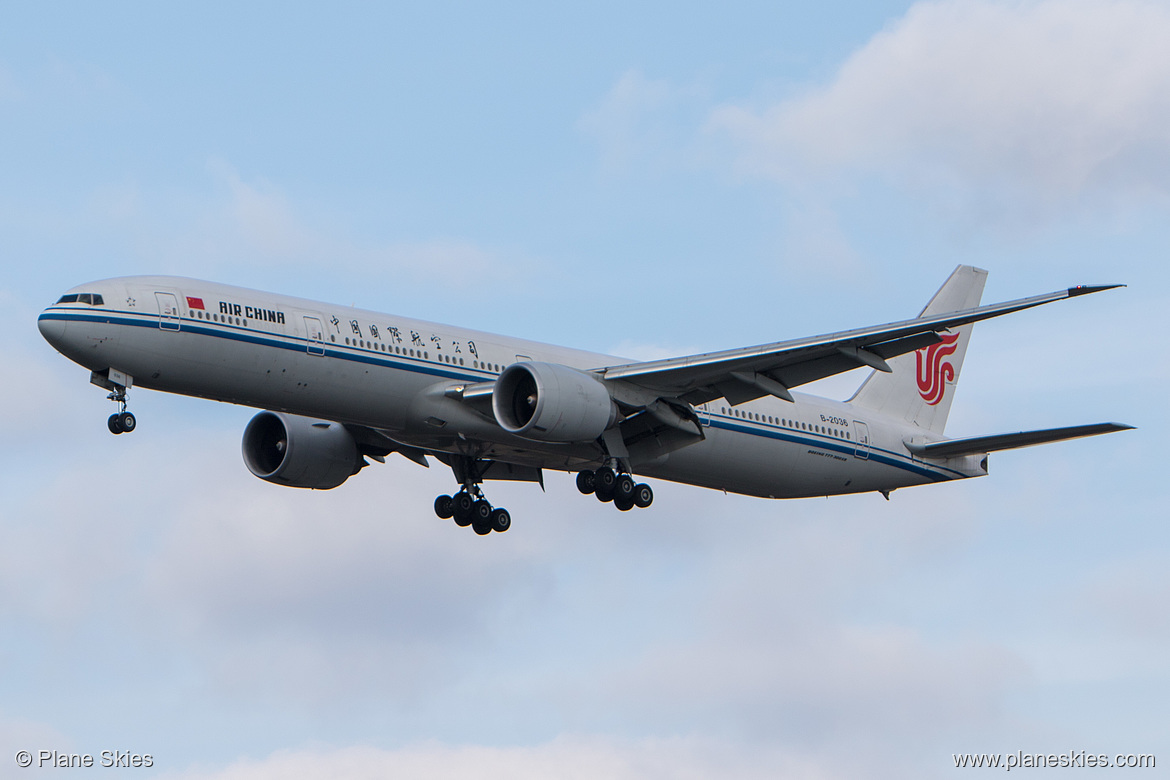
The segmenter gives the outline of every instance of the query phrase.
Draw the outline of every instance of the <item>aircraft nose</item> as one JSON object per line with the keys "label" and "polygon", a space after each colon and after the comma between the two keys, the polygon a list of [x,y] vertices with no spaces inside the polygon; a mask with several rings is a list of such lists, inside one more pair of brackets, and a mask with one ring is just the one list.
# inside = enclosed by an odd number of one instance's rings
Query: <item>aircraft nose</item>
{"label": "aircraft nose", "polygon": [[62,319],[55,317],[48,309],[42,313],[38,319],[38,328],[45,339],[53,346],[59,349],[64,339],[65,331],[65,323]]}

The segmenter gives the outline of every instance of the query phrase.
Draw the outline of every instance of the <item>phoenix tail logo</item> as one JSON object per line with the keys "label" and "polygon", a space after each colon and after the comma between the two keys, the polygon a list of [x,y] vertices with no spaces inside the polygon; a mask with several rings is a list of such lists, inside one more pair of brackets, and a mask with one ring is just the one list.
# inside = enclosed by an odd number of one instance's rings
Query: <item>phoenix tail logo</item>
{"label": "phoenix tail logo", "polygon": [[916,352],[917,380],[920,395],[927,404],[936,406],[942,399],[947,382],[953,381],[955,377],[955,369],[951,362],[946,359],[956,351],[959,333],[941,337],[942,341]]}

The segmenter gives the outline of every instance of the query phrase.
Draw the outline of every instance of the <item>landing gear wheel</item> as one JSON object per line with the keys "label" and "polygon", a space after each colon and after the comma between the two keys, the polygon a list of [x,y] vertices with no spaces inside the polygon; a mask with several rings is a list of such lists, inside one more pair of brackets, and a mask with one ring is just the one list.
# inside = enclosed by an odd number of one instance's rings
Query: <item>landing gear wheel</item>
{"label": "landing gear wheel", "polygon": [[491,533],[492,529],[491,518],[492,511],[490,506],[486,502],[482,502],[487,511],[486,515],[482,515],[477,511],[473,511],[471,524],[475,533],[482,536]]}
{"label": "landing gear wheel", "polygon": [[635,484],[633,479],[627,474],[622,474],[617,476],[614,488],[614,497],[615,501],[620,499],[624,502],[628,501],[632,504],[635,491]]}
{"label": "landing gear wheel", "polygon": [[118,415],[119,424],[123,432],[129,433],[135,430],[136,426],[136,419],[132,413],[124,411]]}
{"label": "landing gear wheel", "polygon": [[490,520],[491,529],[501,533],[507,531],[510,527],[511,522],[510,515],[506,509],[498,508],[491,513]]}
{"label": "landing gear wheel", "polygon": [[614,491],[617,477],[614,471],[607,467],[598,468],[594,475],[594,490],[595,494],[600,501],[606,502],[611,501],[614,497]]}
{"label": "landing gear wheel", "polygon": [[614,506],[621,511],[628,511],[634,507],[634,498],[615,496],[613,500]]}
{"label": "landing gear wheel", "polygon": [[650,506],[653,500],[653,492],[650,486],[644,483],[636,485],[633,496],[633,500],[635,505],[640,508],[645,508]]}
{"label": "landing gear wheel", "polygon": [[472,508],[475,501],[466,491],[461,491],[452,497],[452,510],[454,519],[457,525],[464,528],[472,523]]}
{"label": "landing gear wheel", "polygon": [[442,519],[449,519],[453,517],[454,513],[452,497],[447,495],[440,495],[435,499],[434,506],[434,510],[437,516]]}
{"label": "landing gear wheel", "polygon": [[587,495],[593,493],[595,489],[595,474],[591,471],[582,471],[577,474],[576,483],[578,490],[583,494]]}
{"label": "landing gear wheel", "polygon": [[120,415],[116,413],[112,415],[108,418],[108,428],[111,433],[117,435],[124,432],[121,426]]}

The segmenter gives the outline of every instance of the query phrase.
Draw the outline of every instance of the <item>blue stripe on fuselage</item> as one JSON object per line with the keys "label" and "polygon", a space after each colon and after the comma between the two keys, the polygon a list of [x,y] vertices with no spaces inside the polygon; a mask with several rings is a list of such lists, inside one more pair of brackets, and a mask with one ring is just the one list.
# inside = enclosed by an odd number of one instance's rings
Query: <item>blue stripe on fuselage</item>
{"label": "blue stripe on fuselage", "polygon": [[[307,354],[309,347],[320,347],[325,351],[323,355],[355,362],[394,368],[458,381],[479,382],[496,375],[489,372],[476,373],[465,369],[461,371],[431,365],[422,360],[401,356],[391,358],[362,353],[358,347],[344,347],[294,336],[279,336],[274,334],[264,337],[247,328],[225,324],[212,326],[206,323],[182,318],[180,329],[167,332],[191,333]],[[50,310],[40,314],[39,320],[57,320],[67,322],[91,322],[161,330],[158,315],[117,312],[120,316],[83,313],[67,310]]]}
{"label": "blue stripe on fuselage", "polygon": [[[250,329],[228,324],[212,324],[181,318],[179,331],[308,354],[308,348],[320,346],[325,352],[321,356],[386,367],[458,381],[479,382],[495,377],[494,373],[446,369],[401,356],[395,359],[362,352],[356,347],[344,347],[296,336],[258,335]],[[709,426],[727,431],[824,449],[855,457],[856,442],[847,444],[834,440],[803,436],[787,429],[773,430],[752,427],[715,415],[704,415],[710,418]],[[161,330],[159,315],[120,311],[104,314],[50,308],[40,315],[39,320],[56,320],[66,322],[90,322]],[[910,472],[937,482],[966,477],[962,472],[940,466],[930,467],[889,451],[870,446],[868,460]]]}
{"label": "blue stripe on fuselage", "polygon": [[[711,416],[710,427],[798,444],[838,452],[855,458],[857,446],[853,442],[846,444],[833,439],[822,439],[800,435],[794,432],[784,429],[776,431],[751,427],[732,422],[730,418],[719,418]],[[895,453],[870,445],[868,460],[904,470],[933,480],[937,482],[966,477],[962,472],[940,466],[934,468],[911,461]]]}

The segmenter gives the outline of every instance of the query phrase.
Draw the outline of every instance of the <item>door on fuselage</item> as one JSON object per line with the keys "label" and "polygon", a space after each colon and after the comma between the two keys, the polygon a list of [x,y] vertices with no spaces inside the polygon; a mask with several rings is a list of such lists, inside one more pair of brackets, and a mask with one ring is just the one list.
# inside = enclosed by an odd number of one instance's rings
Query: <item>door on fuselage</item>
{"label": "door on fuselage", "polygon": [[709,427],[711,416],[708,404],[702,404],[694,409],[702,427]]}
{"label": "door on fuselage", "polygon": [[856,439],[854,455],[860,459],[869,459],[870,443],[868,427],[865,422],[854,420],[854,427]]}
{"label": "door on fuselage", "polygon": [[160,319],[159,323],[161,329],[177,331],[180,330],[180,313],[179,306],[176,295],[172,293],[162,292],[155,292],[156,298],[158,303]]}
{"label": "door on fuselage", "polygon": [[307,352],[311,355],[324,355],[324,347],[323,338],[324,332],[321,320],[316,317],[305,315],[303,318],[305,323],[306,333]]}

